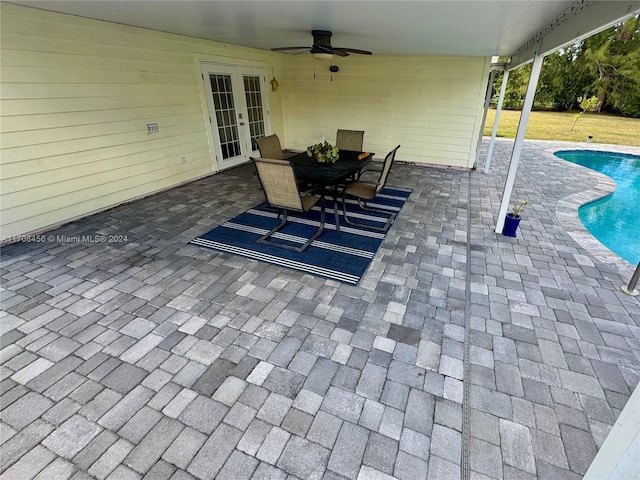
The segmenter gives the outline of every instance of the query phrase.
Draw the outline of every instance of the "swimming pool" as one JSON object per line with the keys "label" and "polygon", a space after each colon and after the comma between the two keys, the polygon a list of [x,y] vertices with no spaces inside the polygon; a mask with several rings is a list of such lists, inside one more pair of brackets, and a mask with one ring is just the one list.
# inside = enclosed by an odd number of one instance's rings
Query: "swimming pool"
{"label": "swimming pool", "polygon": [[579,207],[578,213],[581,221],[593,236],[608,248],[633,265],[640,263],[640,156],[612,152],[580,150],[556,151],[555,156],[560,158],[600,172],[612,178],[616,183],[616,188],[613,193],[603,198]]}

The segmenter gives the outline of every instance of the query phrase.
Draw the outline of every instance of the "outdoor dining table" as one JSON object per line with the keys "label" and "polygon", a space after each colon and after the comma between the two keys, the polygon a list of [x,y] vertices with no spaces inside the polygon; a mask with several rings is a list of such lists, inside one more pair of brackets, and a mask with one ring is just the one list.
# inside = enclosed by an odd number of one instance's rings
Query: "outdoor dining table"
{"label": "outdoor dining table", "polygon": [[321,163],[316,161],[314,157],[309,157],[306,152],[299,153],[287,159],[291,162],[295,170],[297,179],[314,187],[324,188],[325,192],[332,196],[334,201],[334,213],[336,226],[336,230],[339,231],[339,219],[338,198],[340,187],[350,180],[357,177],[363,168],[370,164],[375,153],[369,153],[361,159],[357,158],[364,152],[345,150],[340,150],[338,160],[334,163]]}

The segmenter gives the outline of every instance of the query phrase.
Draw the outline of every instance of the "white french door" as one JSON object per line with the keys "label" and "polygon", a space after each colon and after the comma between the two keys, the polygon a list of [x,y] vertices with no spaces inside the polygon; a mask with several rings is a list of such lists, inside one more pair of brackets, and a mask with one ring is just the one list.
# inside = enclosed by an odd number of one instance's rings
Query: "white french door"
{"label": "white french door", "polygon": [[266,86],[266,74],[264,68],[241,66],[234,66],[202,63],[202,75],[206,92],[209,116],[216,157],[216,170],[222,170],[236,166],[249,161],[249,156],[258,156],[258,147],[255,139],[269,134],[269,127],[267,119]]}

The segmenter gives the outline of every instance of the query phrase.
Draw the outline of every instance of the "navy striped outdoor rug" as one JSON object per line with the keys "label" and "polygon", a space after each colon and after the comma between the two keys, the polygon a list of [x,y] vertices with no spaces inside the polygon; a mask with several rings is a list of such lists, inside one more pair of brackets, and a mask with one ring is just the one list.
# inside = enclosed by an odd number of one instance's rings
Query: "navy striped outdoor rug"
{"label": "navy striped outdoor rug", "polygon": [[[266,208],[265,203],[258,205],[191,241],[192,244],[225,252],[231,253],[351,284],[357,284],[363,276],[384,238],[386,233],[348,226],[344,222],[344,218],[340,215],[341,226],[339,232],[335,232],[333,201],[326,200],[325,230],[303,253],[259,243],[256,241],[279,223],[277,212]],[[276,241],[300,245],[316,231],[320,220],[320,206],[317,205],[307,213],[289,212],[289,223],[274,237]],[[374,208],[383,209],[398,213],[411,193],[410,189],[391,187],[385,187],[369,205]],[[382,226],[386,220],[381,220],[381,216],[360,210],[355,200],[348,201],[349,217],[359,222]],[[339,202],[339,209],[343,205]]]}

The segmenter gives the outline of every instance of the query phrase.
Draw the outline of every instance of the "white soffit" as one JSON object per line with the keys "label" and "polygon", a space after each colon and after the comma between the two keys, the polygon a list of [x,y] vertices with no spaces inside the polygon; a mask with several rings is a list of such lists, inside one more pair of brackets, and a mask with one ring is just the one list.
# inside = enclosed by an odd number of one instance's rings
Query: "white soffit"
{"label": "white soffit", "polygon": [[[292,46],[312,46],[311,29],[329,30],[333,32],[332,46],[371,50],[374,54],[413,55],[495,56],[509,57],[518,52],[518,58],[525,62],[531,58],[541,36],[545,35],[545,48],[551,50],[576,39],[579,33],[601,29],[622,16],[640,8],[640,1],[508,0],[261,0],[10,0],[10,3],[128,25],[268,50],[275,47]],[[580,7],[589,5],[576,19],[583,18],[578,22],[553,23],[572,7]]]}
{"label": "white soffit", "polygon": [[278,0],[249,1],[243,0],[220,1],[214,0],[125,0],[8,0],[12,3],[90,18],[213,40],[226,43],[264,49],[287,46],[312,46],[311,29],[331,30],[334,35],[331,43],[335,46],[371,50],[375,55],[420,55],[509,56],[550,22],[573,4],[575,0],[377,0],[371,1],[343,0],[339,1],[323,0],[296,1]]}

